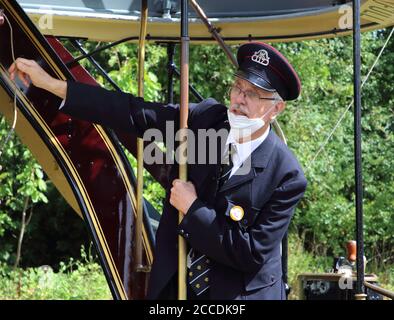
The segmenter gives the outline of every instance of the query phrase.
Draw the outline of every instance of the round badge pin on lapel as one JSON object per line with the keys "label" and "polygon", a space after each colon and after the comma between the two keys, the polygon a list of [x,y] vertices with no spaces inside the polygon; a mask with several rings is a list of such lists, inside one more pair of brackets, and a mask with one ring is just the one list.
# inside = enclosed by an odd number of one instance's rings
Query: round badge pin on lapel
{"label": "round badge pin on lapel", "polygon": [[231,208],[230,212],[230,216],[233,221],[239,221],[243,218],[244,214],[244,211],[242,207],[238,206],[235,206]]}

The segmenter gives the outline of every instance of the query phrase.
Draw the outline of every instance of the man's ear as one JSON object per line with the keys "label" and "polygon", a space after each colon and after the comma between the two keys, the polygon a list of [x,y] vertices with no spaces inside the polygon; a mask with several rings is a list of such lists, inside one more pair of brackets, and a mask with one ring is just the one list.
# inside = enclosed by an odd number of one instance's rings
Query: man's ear
{"label": "man's ear", "polygon": [[286,106],[286,103],[284,101],[280,101],[276,103],[274,110],[273,116],[271,117],[271,121],[274,121],[279,114],[283,112]]}

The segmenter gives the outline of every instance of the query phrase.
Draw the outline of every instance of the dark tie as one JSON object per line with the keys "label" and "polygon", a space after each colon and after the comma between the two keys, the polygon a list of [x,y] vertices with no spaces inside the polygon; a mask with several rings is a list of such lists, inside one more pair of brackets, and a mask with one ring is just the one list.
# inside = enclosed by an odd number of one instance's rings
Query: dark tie
{"label": "dark tie", "polygon": [[221,166],[219,180],[219,190],[223,185],[229,178],[230,177],[233,166],[233,162],[232,160],[233,156],[234,148],[230,143],[228,152],[227,152],[223,162],[224,162]]}
{"label": "dark tie", "polygon": [[[210,269],[210,259],[205,255],[191,248],[190,255],[190,263],[188,275],[188,282],[190,286],[194,293],[198,296],[205,292],[209,289],[210,285],[209,273]],[[233,154],[233,147],[230,143],[229,148],[224,157],[220,172],[219,181],[219,188],[227,181],[231,173],[233,166],[232,158]]]}
{"label": "dark tie", "polygon": [[[194,293],[198,296],[205,292],[209,289],[210,285],[209,273],[210,269],[210,259],[205,255],[191,248],[190,255],[190,264],[188,274],[188,282]],[[229,149],[224,158],[221,167],[219,179],[219,188],[227,181],[231,173],[233,166],[232,158],[233,154],[233,147],[230,143]]]}
{"label": "dark tie", "polygon": [[192,248],[190,254],[190,259],[191,263],[188,272],[188,282],[194,293],[198,296],[205,292],[209,289],[210,285],[209,273],[210,269],[210,259],[206,255],[202,254]]}

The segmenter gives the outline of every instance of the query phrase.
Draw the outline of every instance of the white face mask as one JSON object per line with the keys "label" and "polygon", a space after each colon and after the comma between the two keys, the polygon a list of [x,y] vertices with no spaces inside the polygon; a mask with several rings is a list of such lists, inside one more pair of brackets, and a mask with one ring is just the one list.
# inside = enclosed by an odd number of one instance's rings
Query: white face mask
{"label": "white face mask", "polygon": [[267,123],[263,119],[271,110],[271,109],[276,106],[272,106],[261,118],[249,118],[246,116],[240,115],[236,115],[228,110],[227,110],[230,127],[231,127],[230,134],[232,134],[235,139],[239,139],[248,137],[258,130],[263,127]]}

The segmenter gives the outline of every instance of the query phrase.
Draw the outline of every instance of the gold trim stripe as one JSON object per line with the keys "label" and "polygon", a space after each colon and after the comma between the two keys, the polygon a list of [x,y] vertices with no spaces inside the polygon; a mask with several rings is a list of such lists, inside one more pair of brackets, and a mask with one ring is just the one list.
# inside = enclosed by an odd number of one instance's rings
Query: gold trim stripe
{"label": "gold trim stripe", "polygon": [[[102,127],[96,124],[94,124],[95,127],[110,151],[112,155],[117,162],[118,167],[122,173],[122,178],[128,191],[128,195],[132,204],[133,204],[134,212],[136,213],[136,200],[134,190],[129,180],[123,177],[127,177],[126,170],[113,145],[108,139],[108,137]],[[148,240],[145,226],[143,226],[143,234],[144,246],[147,251],[148,262],[152,264],[153,258],[153,253],[149,244],[149,240]]]}

